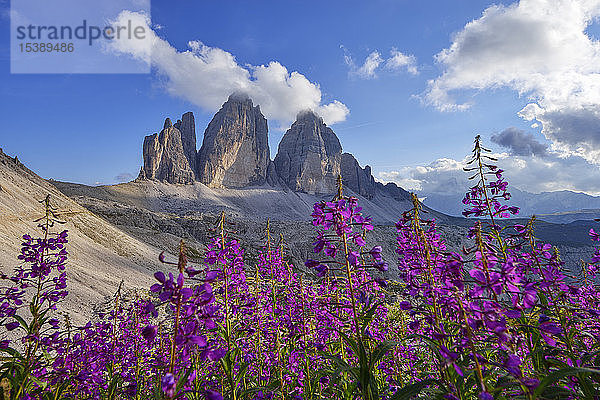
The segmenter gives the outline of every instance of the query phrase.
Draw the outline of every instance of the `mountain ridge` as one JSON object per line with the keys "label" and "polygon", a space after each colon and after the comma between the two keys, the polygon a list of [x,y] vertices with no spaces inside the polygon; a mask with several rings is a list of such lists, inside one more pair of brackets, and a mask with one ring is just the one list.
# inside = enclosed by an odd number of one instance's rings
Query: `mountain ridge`
{"label": "mountain ridge", "polygon": [[[549,192],[532,193],[509,186],[511,197],[508,203],[521,208],[517,218],[526,218],[531,215],[535,215],[548,222],[559,223],[568,223],[580,220],[592,220],[600,217],[600,197],[593,196],[583,193],[565,190]],[[419,193],[425,197],[424,204],[443,213],[454,216],[460,216],[464,206],[461,201],[465,194],[457,193]]]}
{"label": "mountain ridge", "polygon": [[341,176],[345,186],[367,198],[373,198],[377,192],[384,192],[400,201],[411,199],[407,191],[392,183],[386,185],[376,182],[368,165],[362,167],[352,154],[343,152],[342,144],[333,130],[324,123],[321,117],[309,110],[298,113],[297,119],[286,132],[280,142],[276,156],[271,161],[268,140],[268,124],[258,105],[254,105],[250,97],[242,93],[233,93],[215,114],[205,130],[200,149],[195,151],[196,141],[193,112],[187,112],[174,125],[167,117],[162,131],[145,137],[142,154],[143,162],[138,180],[154,180],[174,184],[192,184],[199,181],[212,188],[238,188],[267,185],[285,190],[321,195],[335,194],[337,177]]}

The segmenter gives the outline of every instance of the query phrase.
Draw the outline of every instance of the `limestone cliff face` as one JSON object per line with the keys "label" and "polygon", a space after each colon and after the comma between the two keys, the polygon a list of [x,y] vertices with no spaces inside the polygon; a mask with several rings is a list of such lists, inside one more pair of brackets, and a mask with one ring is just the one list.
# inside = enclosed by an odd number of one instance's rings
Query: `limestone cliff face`
{"label": "limestone cliff face", "polygon": [[205,131],[202,145],[197,155],[197,169],[199,180],[206,185],[213,187],[241,187],[264,184],[267,180],[267,174],[270,161],[270,152],[268,142],[268,132],[267,121],[261,112],[259,106],[254,106],[250,98],[242,94],[235,94],[230,96],[219,111],[215,115]]}
{"label": "limestone cliff face", "polygon": [[301,191],[309,193],[330,194],[336,192],[336,179],[340,172],[340,167],[342,150],[339,140],[333,131],[325,125],[322,119],[312,112],[304,112],[298,115],[297,119],[283,137],[279,145],[278,152],[274,162],[276,172],[281,181],[294,191]]}
{"label": "limestone cliff face", "polygon": [[174,125],[168,117],[160,133],[146,136],[143,147],[143,164],[138,179],[153,179],[176,184],[189,184],[199,181],[211,187],[239,188],[265,184],[313,194],[333,194],[337,192],[336,183],[338,175],[342,176],[344,186],[361,196],[371,199],[379,193],[401,201],[410,199],[409,193],[391,183],[386,185],[374,181],[369,165],[362,168],[352,154],[342,152],[340,141],[331,128],[327,127],[321,118],[311,111],[301,112],[282,138],[275,159],[271,162],[268,141],[268,129],[267,122],[258,105],[254,105],[251,99],[243,94],[232,94],[212,119],[205,131],[201,148],[197,153],[194,115],[190,112],[185,113]]}
{"label": "limestone cliff face", "polygon": [[154,179],[170,183],[181,184],[186,184],[193,183],[195,179],[195,175],[188,160],[185,155],[181,132],[177,128],[172,125],[171,121],[168,117],[165,121],[162,131],[145,137],[143,145],[143,157],[144,165],[140,173],[140,178],[150,179]]}
{"label": "limestone cliff face", "polygon": [[341,156],[341,177],[342,175],[344,185],[346,186],[356,193],[369,199],[374,197],[376,188],[375,181],[371,173],[371,167],[367,165],[363,168],[361,168],[358,162],[352,154],[348,153],[343,153]]}
{"label": "limestone cliff face", "polygon": [[194,116],[192,112],[183,113],[181,120],[178,120],[173,126],[180,131],[184,154],[190,165],[191,170],[196,172],[196,159],[197,155],[196,144],[195,121]]}

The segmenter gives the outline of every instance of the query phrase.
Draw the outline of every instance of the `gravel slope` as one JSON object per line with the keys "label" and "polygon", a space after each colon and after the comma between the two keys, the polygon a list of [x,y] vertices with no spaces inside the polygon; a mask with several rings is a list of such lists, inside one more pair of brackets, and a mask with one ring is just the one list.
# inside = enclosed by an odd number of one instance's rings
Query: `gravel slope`
{"label": "gravel slope", "polygon": [[19,254],[22,235],[28,233],[34,237],[40,232],[34,220],[43,215],[43,206],[38,202],[50,194],[52,203],[57,209],[63,219],[68,222],[64,225],[56,225],[54,229],[67,229],[69,233],[69,242],[67,248],[70,254],[67,268],[69,293],[65,305],[75,322],[83,322],[93,314],[93,306],[113,295],[122,279],[126,288],[146,287],[153,281],[152,274],[158,266],[157,256],[160,251],[154,246],[136,239],[73,201],[20,163],[0,151],[0,272],[9,273],[18,265],[17,255]]}

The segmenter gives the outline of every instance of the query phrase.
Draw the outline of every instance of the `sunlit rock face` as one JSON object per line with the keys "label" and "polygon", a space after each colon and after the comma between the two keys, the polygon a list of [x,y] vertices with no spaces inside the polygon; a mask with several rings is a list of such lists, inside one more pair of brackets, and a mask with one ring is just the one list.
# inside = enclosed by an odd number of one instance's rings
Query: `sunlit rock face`
{"label": "sunlit rock face", "polygon": [[203,141],[197,157],[197,171],[200,182],[212,187],[228,187],[232,188],[263,184],[267,181],[270,153],[268,142],[268,130],[267,121],[261,111],[259,106],[254,106],[250,98],[242,94],[235,94],[230,96],[213,118],[205,131]]}
{"label": "sunlit rock face", "polygon": [[340,172],[342,149],[339,140],[331,128],[327,127],[321,118],[312,112],[308,111],[299,114],[296,120],[282,138],[274,162],[277,175],[290,189],[315,194],[327,194],[336,192],[336,180]]}
{"label": "sunlit rock face", "polygon": [[140,173],[140,178],[153,179],[165,182],[179,184],[186,184],[193,183],[195,179],[195,175],[188,159],[185,154],[180,130],[173,126],[171,120],[167,118],[160,133],[156,133],[145,137],[143,145],[143,158],[144,164]]}
{"label": "sunlit rock face", "polygon": [[373,198],[375,194],[375,187],[376,189],[375,181],[371,173],[371,167],[367,165],[363,168],[361,168],[358,162],[352,154],[348,153],[343,153],[341,156],[341,165],[340,170],[344,185],[346,186],[356,193],[369,199]]}

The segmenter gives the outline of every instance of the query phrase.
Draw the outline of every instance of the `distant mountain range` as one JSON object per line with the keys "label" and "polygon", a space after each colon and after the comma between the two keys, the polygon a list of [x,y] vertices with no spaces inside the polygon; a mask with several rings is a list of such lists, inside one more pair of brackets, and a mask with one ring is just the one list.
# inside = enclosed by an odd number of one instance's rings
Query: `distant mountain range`
{"label": "distant mountain range", "polygon": [[[600,197],[565,190],[552,192],[544,192],[537,194],[519,190],[513,187],[508,190],[512,196],[508,204],[520,207],[519,218],[535,215],[548,222],[561,223],[568,223],[579,220],[592,220],[600,217]],[[456,193],[447,194],[441,193],[421,193],[420,197],[425,197],[424,204],[443,213],[454,216],[461,216],[464,208],[462,201],[464,194]]]}

